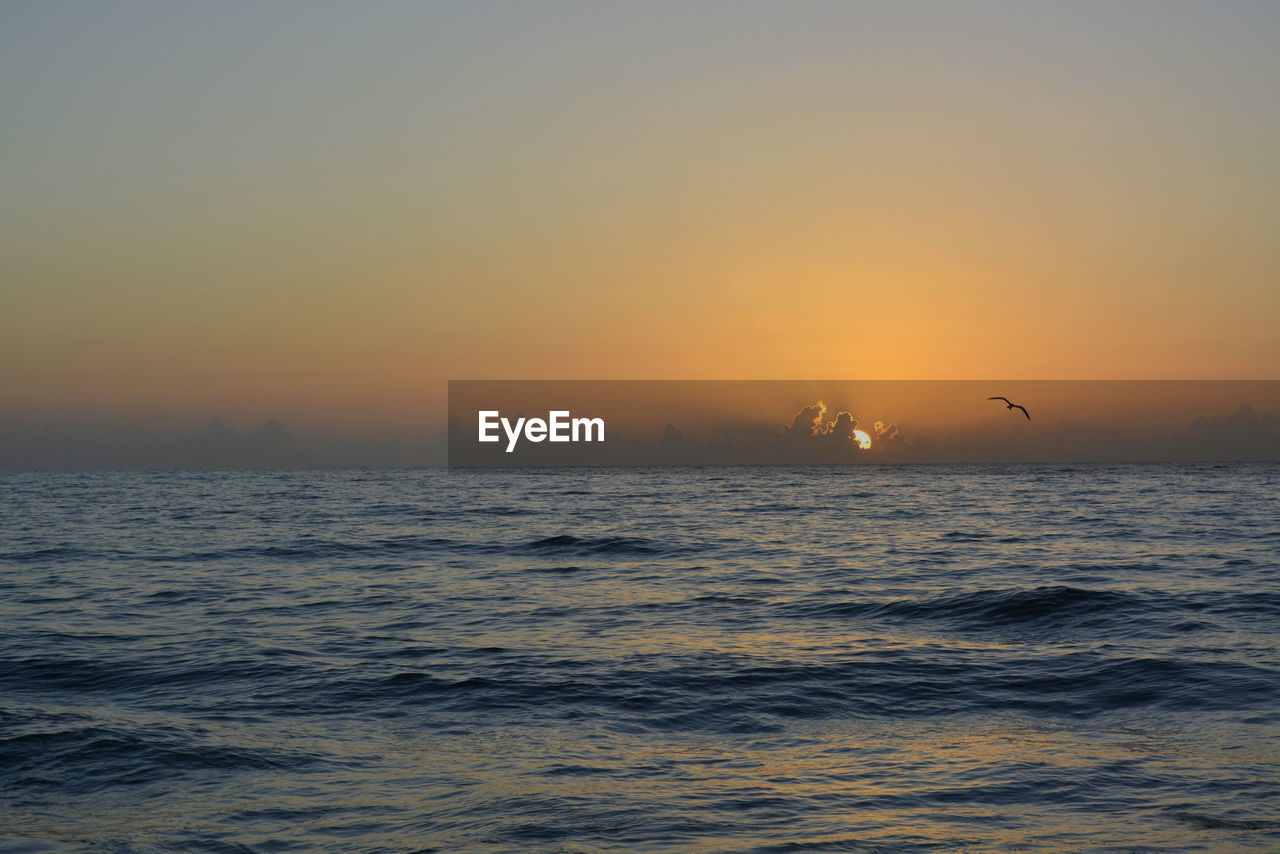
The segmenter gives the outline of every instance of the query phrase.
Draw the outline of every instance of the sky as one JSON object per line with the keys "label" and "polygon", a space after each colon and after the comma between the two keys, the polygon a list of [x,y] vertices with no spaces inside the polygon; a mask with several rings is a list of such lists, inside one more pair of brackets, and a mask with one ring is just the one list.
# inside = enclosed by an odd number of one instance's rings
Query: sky
{"label": "sky", "polygon": [[518,3],[136,2],[0,4],[0,435],[60,434],[81,460],[92,441],[147,443],[203,435],[218,420],[245,435],[277,425],[398,460],[404,447],[437,439],[450,379],[1280,379],[1280,104],[1280,5],[1269,2],[788,2]]}

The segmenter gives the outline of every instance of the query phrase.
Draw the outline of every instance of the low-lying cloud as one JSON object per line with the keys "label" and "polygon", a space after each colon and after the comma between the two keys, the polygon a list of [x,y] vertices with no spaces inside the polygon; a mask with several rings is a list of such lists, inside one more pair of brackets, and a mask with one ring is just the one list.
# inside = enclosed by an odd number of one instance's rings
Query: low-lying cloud
{"label": "low-lying cloud", "polygon": [[0,469],[95,468],[311,468],[334,467],[409,467],[443,465],[446,461],[444,432],[422,430],[418,435],[395,437],[360,435],[326,436],[298,433],[274,418],[243,430],[219,417],[213,417],[203,428],[182,430],[166,425],[129,423],[124,421],[0,420]]}

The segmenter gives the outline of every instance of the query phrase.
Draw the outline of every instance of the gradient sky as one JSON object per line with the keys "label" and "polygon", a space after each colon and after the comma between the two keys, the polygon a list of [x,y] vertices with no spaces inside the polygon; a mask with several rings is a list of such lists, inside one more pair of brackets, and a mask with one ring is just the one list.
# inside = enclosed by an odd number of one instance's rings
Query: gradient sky
{"label": "gradient sky", "polygon": [[0,411],[8,419],[164,419],[202,426],[215,414],[248,427],[275,417],[299,430],[410,432],[441,426],[448,378],[1280,378],[1280,50],[1280,4],[1270,2],[734,3],[3,3],[0,13]]}

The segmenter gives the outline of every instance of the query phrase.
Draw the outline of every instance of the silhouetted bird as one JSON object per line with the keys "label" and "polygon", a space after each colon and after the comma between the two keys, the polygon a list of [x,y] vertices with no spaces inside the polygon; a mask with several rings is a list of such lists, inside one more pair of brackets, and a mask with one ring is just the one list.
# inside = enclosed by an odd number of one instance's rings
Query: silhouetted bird
{"label": "silhouetted bird", "polygon": [[999,400],[1005,402],[1009,410],[1016,409],[1020,409],[1029,421],[1030,418],[1028,411],[1023,406],[1013,403],[1004,397],[989,397],[988,400]]}

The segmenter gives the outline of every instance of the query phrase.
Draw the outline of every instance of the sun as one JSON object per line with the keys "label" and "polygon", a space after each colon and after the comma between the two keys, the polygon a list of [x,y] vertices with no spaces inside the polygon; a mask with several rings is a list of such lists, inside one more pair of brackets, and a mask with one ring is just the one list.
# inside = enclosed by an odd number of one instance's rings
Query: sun
{"label": "sun", "polygon": [[859,448],[863,450],[870,449],[872,444],[870,435],[864,431],[855,429],[853,432],[853,438],[857,443]]}

